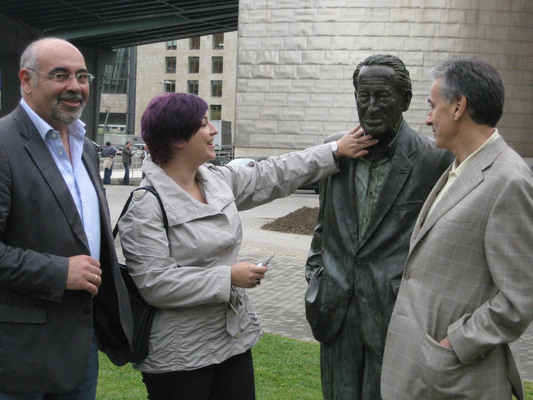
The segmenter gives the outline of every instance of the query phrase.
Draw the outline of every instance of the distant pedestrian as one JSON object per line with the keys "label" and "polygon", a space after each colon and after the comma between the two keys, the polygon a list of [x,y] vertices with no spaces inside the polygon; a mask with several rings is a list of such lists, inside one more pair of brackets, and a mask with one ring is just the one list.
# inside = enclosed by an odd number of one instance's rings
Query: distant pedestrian
{"label": "distant pedestrian", "polygon": [[131,162],[133,154],[132,149],[132,143],[129,141],[127,141],[123,150],[122,151],[122,160],[124,167],[124,173],[123,184],[128,186],[129,182],[129,175]]}
{"label": "distant pedestrian", "polygon": [[117,150],[113,147],[109,141],[106,143],[106,147],[102,150],[101,154],[101,158],[103,158],[104,176],[103,184],[109,184],[112,182],[110,181],[111,177],[113,164],[114,163],[113,158],[115,157]]}
{"label": "distant pedestrian", "polygon": [[[145,143],[143,150],[143,152],[141,156],[141,171],[144,163],[144,161],[149,154],[149,151],[147,146]],[[142,174],[142,179],[146,178],[145,177],[145,174],[143,169]]]}

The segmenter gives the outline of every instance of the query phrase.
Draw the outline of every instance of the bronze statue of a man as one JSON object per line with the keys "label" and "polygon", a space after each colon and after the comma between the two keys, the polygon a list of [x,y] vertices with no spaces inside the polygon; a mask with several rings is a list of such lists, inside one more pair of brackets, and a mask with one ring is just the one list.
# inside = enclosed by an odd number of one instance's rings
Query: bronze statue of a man
{"label": "bronze statue of a man", "polygon": [[[409,73],[401,60],[391,55],[373,55],[361,62],[354,71],[353,80],[359,120],[366,133],[380,141],[368,149],[370,153],[356,160],[343,159],[339,161],[340,172],[320,181],[320,211],[306,266],[306,278],[310,282],[306,295],[306,315],[315,337],[321,344],[321,373],[324,399],[375,400],[380,398],[380,377],[386,334],[408,252],[410,237],[418,214],[432,187],[454,159],[451,153],[437,149],[433,140],[423,136],[411,129],[403,119],[403,112],[408,110],[412,96]],[[338,140],[340,133],[329,137],[326,141]]]}

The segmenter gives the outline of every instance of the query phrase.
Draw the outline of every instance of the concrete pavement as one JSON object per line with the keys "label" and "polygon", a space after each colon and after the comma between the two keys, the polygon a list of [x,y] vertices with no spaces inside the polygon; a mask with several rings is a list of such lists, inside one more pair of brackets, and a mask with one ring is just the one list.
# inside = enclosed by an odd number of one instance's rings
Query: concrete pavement
{"label": "concrete pavement", "polygon": [[[261,226],[304,206],[313,207],[318,206],[318,196],[311,191],[299,191],[284,199],[279,199],[265,205],[241,213],[243,229],[243,241],[238,261],[260,262],[275,253],[274,257],[270,262],[267,274],[261,285],[247,291],[258,314],[263,329],[267,332],[307,341],[314,341],[309,327],[305,318],[304,295],[307,284],[304,275],[305,262],[312,236],[281,233],[263,230]],[[131,190],[135,188],[139,180],[134,178],[135,185],[125,186],[116,184],[105,185],[109,202],[113,226]],[[524,379],[533,380],[533,324],[518,341],[522,364],[521,368]],[[121,250],[117,239],[117,250],[121,258]]]}

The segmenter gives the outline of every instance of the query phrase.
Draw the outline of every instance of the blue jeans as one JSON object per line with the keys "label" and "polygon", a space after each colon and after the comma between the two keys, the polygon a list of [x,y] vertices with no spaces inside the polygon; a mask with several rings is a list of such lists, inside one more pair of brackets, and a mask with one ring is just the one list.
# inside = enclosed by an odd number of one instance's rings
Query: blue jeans
{"label": "blue jeans", "polygon": [[130,163],[124,163],[124,168],[125,170],[123,182],[124,185],[128,185],[129,183],[129,177],[130,167]]}
{"label": "blue jeans", "polygon": [[112,166],[109,168],[105,168],[104,172],[104,176],[103,183],[105,184],[109,184],[111,183],[110,179],[111,179],[112,170]]}
{"label": "blue jeans", "polygon": [[96,391],[99,367],[98,358],[98,352],[96,336],[93,334],[87,370],[85,377],[78,386],[78,387],[71,392],[58,394],[36,393],[22,393],[18,394],[6,393],[0,393],[0,400],[94,400],[96,397]]}

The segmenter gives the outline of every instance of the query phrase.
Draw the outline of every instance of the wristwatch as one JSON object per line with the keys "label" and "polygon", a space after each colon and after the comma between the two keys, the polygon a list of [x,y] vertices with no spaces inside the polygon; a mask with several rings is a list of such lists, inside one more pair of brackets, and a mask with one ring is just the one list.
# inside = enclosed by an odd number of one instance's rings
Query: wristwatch
{"label": "wristwatch", "polygon": [[339,159],[338,152],[338,145],[337,141],[330,142],[331,145],[331,149],[333,157],[335,162],[338,163]]}

